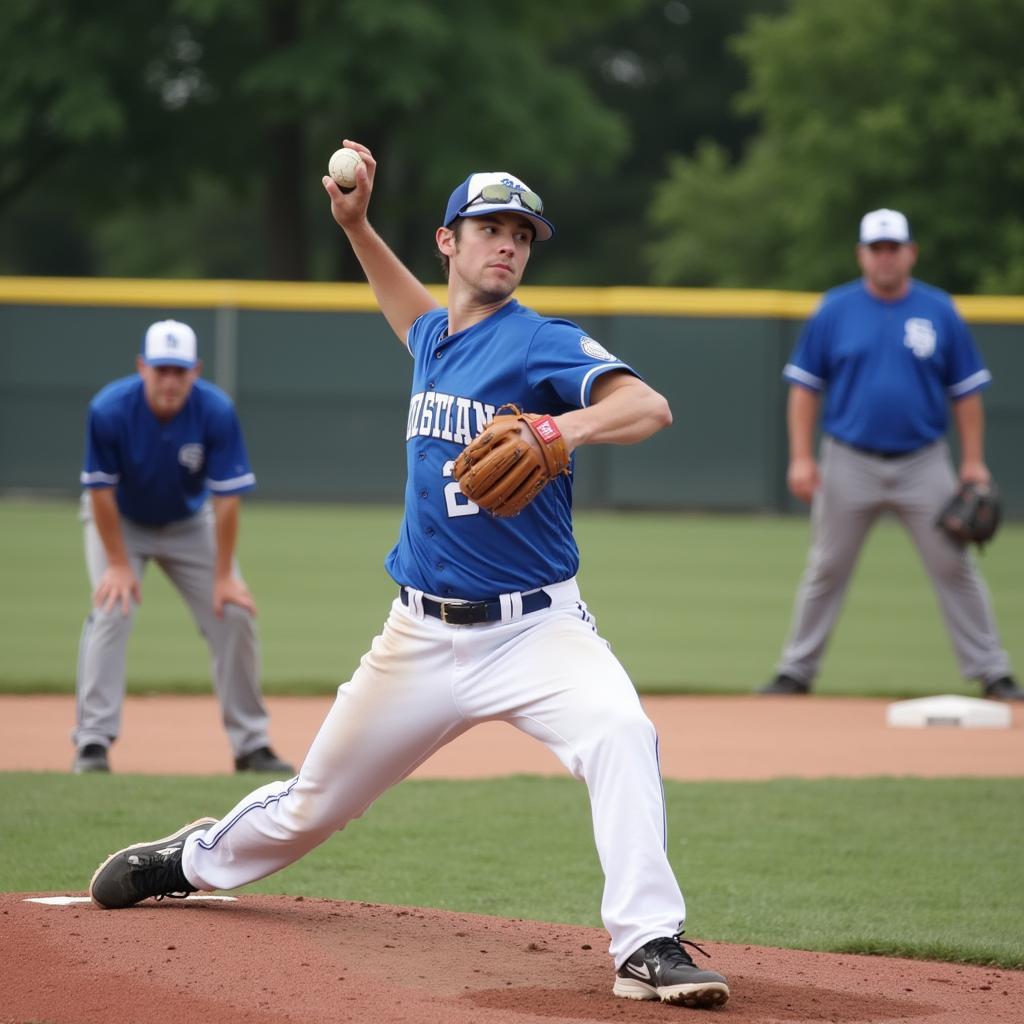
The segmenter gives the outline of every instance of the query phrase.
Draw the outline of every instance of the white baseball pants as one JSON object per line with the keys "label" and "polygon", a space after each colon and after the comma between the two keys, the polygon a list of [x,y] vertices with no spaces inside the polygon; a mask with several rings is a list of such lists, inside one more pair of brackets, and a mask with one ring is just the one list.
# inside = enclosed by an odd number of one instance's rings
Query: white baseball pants
{"label": "white baseball pants", "polygon": [[396,599],[383,629],[350,681],[342,686],[296,778],[263,786],[246,797],[203,836],[190,838],[183,855],[184,874],[200,889],[229,889],[259,879],[295,861],[364,813],[377,796],[404,778],[435,751],[480,721],[504,720],[548,746],[574,776],[585,781],[590,795],[596,847],[605,876],[601,915],[611,936],[610,952],[618,965],[649,939],[674,934],[686,915],[683,898],[667,858],[665,812],[656,735],[624,670],[598,633],[573,580],[544,588],[552,597],[552,607],[516,618],[517,601],[506,602],[505,622],[453,627],[409,608]]}

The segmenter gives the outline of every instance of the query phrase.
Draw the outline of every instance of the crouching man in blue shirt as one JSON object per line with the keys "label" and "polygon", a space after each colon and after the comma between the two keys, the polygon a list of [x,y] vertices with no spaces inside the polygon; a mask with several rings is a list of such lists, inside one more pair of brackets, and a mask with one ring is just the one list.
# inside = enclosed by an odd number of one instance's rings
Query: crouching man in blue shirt
{"label": "crouching man in blue shirt", "polygon": [[241,494],[255,485],[237,414],[227,394],[201,379],[195,334],[189,325],[166,319],[148,327],[135,374],[109,383],[93,399],[89,408],[84,467],[81,474],[86,561],[93,592],[93,607],[84,624],[78,659],[74,773],[109,771],[108,749],[119,734],[125,686],[126,651],[147,563],[155,559],[185,600],[211,650],[215,688],[238,771],[294,772],[271,750],[267,733],[268,717],[259,685],[259,655],[254,600],[239,574],[235,556]]}

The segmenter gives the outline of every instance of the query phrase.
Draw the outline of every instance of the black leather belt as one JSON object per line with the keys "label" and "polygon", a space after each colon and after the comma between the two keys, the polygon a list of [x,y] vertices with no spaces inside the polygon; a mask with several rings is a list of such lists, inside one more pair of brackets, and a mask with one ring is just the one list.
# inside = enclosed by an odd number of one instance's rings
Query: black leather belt
{"label": "black leather belt", "polygon": [[891,451],[869,448],[847,442],[833,436],[832,440],[842,446],[860,453],[887,460],[894,460],[908,457],[917,453],[921,449],[917,448],[901,451]]}
{"label": "black leather belt", "polygon": [[[452,625],[471,625],[502,620],[502,607],[500,599],[493,599],[473,602],[453,601],[438,601],[422,596],[421,603],[424,613]],[[552,602],[550,595],[542,589],[522,595],[522,614],[527,614],[550,607]],[[408,588],[400,587],[400,599],[404,605],[409,606]]]}

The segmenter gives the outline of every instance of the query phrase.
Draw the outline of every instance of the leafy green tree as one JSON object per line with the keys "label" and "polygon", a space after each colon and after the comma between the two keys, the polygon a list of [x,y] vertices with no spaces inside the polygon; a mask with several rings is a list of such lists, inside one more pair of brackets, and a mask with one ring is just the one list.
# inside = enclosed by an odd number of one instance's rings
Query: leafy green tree
{"label": "leafy green tree", "polygon": [[733,96],[747,83],[744,63],[725,46],[753,14],[779,11],[787,0],[647,0],[639,10],[630,12],[586,35],[576,34],[560,59],[579,69],[602,104],[620,114],[629,128],[629,149],[608,167],[589,159],[579,166],[571,183],[547,188],[544,195],[557,215],[559,231],[568,242],[544,252],[543,264],[531,269],[531,280],[537,280],[537,269],[546,281],[586,284],[649,284],[648,267],[636,255],[647,233],[644,221],[653,189],[666,176],[671,156],[694,153],[702,137],[715,139],[725,153],[737,156],[756,127],[755,118],[734,109]]}
{"label": "leafy green tree", "polygon": [[744,64],[722,46],[752,11],[776,11],[786,0],[566,0],[553,7],[542,0],[523,0],[513,11],[457,0],[109,0],[7,0],[0,12],[0,143],[8,157],[0,168],[0,272],[185,276],[359,278],[360,272],[328,215],[319,180],[328,155],[345,135],[367,143],[385,164],[372,214],[381,231],[419,273],[437,275],[431,238],[447,191],[471,167],[507,167],[541,189],[560,228],[560,238],[531,269],[531,282],[646,283],[646,269],[635,256],[652,187],[665,174],[668,153],[690,153],[700,136],[712,136],[735,156],[756,120],[730,108],[730,97],[744,83]]}
{"label": "leafy green tree", "polygon": [[8,264],[19,259],[21,272],[90,272],[95,258],[80,232],[112,206],[133,196],[183,194],[190,169],[189,150],[178,143],[183,103],[179,102],[189,85],[188,41],[163,4],[66,0],[6,0],[0,7],[0,202]]}
{"label": "leafy green tree", "polygon": [[789,10],[777,17],[758,17],[734,45],[749,67],[751,84],[740,100],[740,109],[759,118],[762,130],[735,162],[720,144],[708,140],[694,156],[675,159],[650,208],[657,239],[647,250],[653,277],[660,283],[820,289],[856,274],[852,253],[858,219],[867,210],[885,205],[906,211],[922,248],[921,275],[955,292],[1012,292],[1024,288],[1024,76],[1021,72],[1020,41],[1024,36],[1024,6],[1017,0],[902,0],[861,0],[846,4],[793,0]]}
{"label": "leafy green tree", "polygon": [[[187,243],[173,225],[198,197],[222,196],[223,204],[213,204],[214,238],[254,220],[262,225],[261,244],[253,251],[251,229],[238,231],[238,256],[252,276],[307,277],[319,246],[330,246],[342,260],[343,247],[329,224],[319,176],[343,135],[367,143],[387,165],[376,210],[387,219],[381,226],[413,264],[433,260],[430,238],[438,217],[438,200],[471,166],[506,165],[526,176],[567,182],[584,158],[602,168],[624,151],[628,133],[621,117],[595,100],[581,75],[553,57],[572,35],[642,6],[645,0],[561,0],[556,18],[543,0],[520,0],[514,11],[469,0],[257,0],[119,0],[10,0],[0,7],[0,144],[16,157],[0,170],[0,201],[28,233],[56,194],[83,226],[106,225],[82,259],[118,273],[134,246],[125,247],[127,225],[165,224],[168,233],[143,232],[150,252],[185,270],[203,268],[204,254],[166,250]],[[9,235],[0,263],[12,263]]]}

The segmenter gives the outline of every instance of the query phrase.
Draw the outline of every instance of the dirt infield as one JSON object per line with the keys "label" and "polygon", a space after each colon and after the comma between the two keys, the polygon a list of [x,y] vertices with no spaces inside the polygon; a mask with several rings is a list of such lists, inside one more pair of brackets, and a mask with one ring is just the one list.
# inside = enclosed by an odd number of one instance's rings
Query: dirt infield
{"label": "dirt infield", "polygon": [[[243,894],[234,899],[150,902],[127,911],[104,912],[83,901],[60,905],[26,902],[26,894],[0,894],[0,946],[7,953],[0,988],[0,1024],[291,1024],[568,1024],[693,1019],[695,1011],[615,999],[603,930],[391,906]],[[1011,729],[887,729],[884,700],[732,698],[648,698],[643,702],[659,731],[665,776],[678,779],[758,779],[792,776],[1024,776],[1024,708],[1014,708]],[[733,997],[723,1009],[702,1012],[741,1024],[795,1022],[961,1024],[1011,1024],[1024,1019],[1024,972],[904,960],[802,952],[709,942],[712,966],[728,975]],[[209,698],[136,698],[126,702],[124,733],[111,758],[115,771],[213,773],[230,770],[230,755]],[[71,699],[0,697],[0,770],[66,771],[70,761]],[[562,774],[564,770],[549,752],[506,726],[491,724],[472,731],[432,758],[417,775],[458,778],[520,773]],[[329,704],[328,699],[270,699],[274,744],[283,756],[299,761]]]}
{"label": "dirt infield", "polygon": [[[1011,729],[894,729],[886,726],[887,701],[839,698],[775,698],[739,697],[644,697],[644,707],[658,729],[663,773],[671,779],[750,780],[780,777],[953,776],[1024,776],[1024,706],[1012,706],[1013,724]],[[115,772],[211,774],[231,771],[231,755],[212,699],[197,697],[139,697],[126,700],[122,736],[110,753]],[[73,755],[69,735],[75,720],[74,701],[71,697],[0,696],[0,771],[67,771]],[[564,768],[545,747],[504,724],[490,723],[474,728],[434,755],[413,777],[457,778],[492,777],[516,773],[564,774]],[[283,757],[299,763],[331,704],[331,698],[278,698],[268,698],[274,746]]]}

